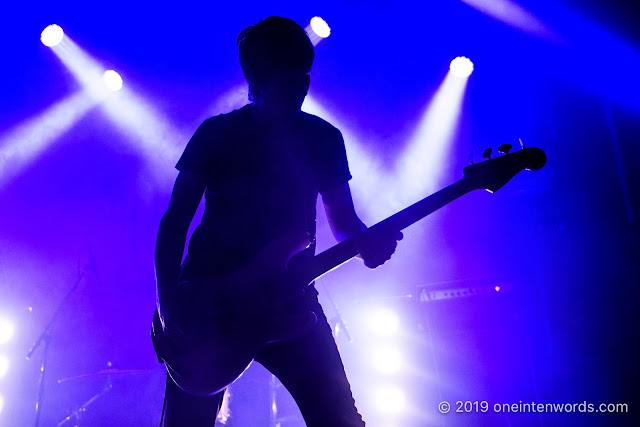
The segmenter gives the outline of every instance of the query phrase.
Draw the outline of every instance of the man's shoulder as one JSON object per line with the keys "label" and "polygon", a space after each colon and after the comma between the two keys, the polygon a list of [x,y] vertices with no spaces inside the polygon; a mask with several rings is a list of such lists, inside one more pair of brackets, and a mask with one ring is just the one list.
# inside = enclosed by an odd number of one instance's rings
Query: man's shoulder
{"label": "man's shoulder", "polygon": [[324,119],[312,114],[303,111],[301,112],[303,120],[305,124],[308,128],[314,132],[318,132],[322,134],[339,134],[340,132],[337,128],[330,123]]}
{"label": "man's shoulder", "polygon": [[210,127],[230,126],[235,124],[242,123],[246,120],[246,116],[248,105],[242,107],[229,112],[221,113],[210,117],[204,120],[203,125]]}

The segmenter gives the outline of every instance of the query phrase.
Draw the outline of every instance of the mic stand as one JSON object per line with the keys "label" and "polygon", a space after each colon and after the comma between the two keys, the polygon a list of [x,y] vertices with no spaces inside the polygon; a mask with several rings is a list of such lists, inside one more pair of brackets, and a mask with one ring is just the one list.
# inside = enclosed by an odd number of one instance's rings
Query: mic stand
{"label": "mic stand", "polygon": [[277,377],[273,374],[271,374],[270,385],[270,400],[271,404],[270,413],[270,420],[269,427],[278,427],[278,411],[276,398],[278,383]]}
{"label": "mic stand", "polygon": [[41,410],[44,394],[44,382],[46,363],[48,353],[49,345],[51,341],[51,332],[54,322],[64,306],[80,284],[84,276],[85,272],[81,271],[74,285],[67,293],[59,305],[42,332],[27,354],[26,358],[30,360],[36,349],[44,342],[44,347],[40,371],[38,398],[36,404],[35,427],[40,426],[40,418]]}
{"label": "mic stand", "polygon": [[80,421],[82,414],[84,414],[89,406],[104,394],[111,390],[113,386],[110,379],[109,379],[107,383],[103,389],[79,407],[71,412],[68,416],[58,423],[56,427],[61,427],[73,418],[75,418],[77,427]]}

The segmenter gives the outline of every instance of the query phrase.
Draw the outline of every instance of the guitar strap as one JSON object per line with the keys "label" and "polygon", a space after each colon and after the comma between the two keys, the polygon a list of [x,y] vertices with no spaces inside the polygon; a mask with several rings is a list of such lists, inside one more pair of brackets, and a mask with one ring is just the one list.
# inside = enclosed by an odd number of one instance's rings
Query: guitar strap
{"label": "guitar strap", "polygon": [[[166,389],[170,386],[169,381],[173,381],[172,380],[169,375],[168,370],[167,372],[167,377],[165,389],[165,394],[163,402],[163,406],[161,416],[159,427],[163,427],[164,416],[166,408],[167,400],[167,396]],[[155,339],[154,341],[154,347],[155,345]],[[160,359],[159,355],[158,358]]]}
{"label": "guitar strap", "polygon": [[152,323],[151,332],[151,337],[153,346],[159,363],[164,363],[164,360],[161,358],[160,353],[156,339],[154,333],[154,326]]}

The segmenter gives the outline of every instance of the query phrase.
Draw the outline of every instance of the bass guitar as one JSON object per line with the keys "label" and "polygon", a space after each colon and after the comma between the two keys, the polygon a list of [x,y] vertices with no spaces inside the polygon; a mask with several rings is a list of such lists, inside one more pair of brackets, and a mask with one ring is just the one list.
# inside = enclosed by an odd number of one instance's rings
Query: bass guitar
{"label": "bass guitar", "polygon": [[[295,338],[302,335],[315,325],[316,319],[314,312],[290,313],[287,309],[287,302],[320,276],[358,255],[356,240],[358,235],[343,241],[315,256],[302,251],[309,243],[306,233],[289,233],[266,245],[248,264],[226,276],[201,278],[180,283],[172,299],[172,309],[159,307],[154,314],[152,332],[155,347],[173,381],[182,389],[190,394],[204,396],[222,391],[242,374],[256,355],[267,343]],[[496,192],[522,170],[538,170],[546,164],[546,154],[539,148],[526,148],[510,154],[509,147],[501,146],[501,150],[505,155],[490,159],[464,168],[462,179],[402,210],[362,232],[368,233],[400,231],[465,194],[478,189]]]}

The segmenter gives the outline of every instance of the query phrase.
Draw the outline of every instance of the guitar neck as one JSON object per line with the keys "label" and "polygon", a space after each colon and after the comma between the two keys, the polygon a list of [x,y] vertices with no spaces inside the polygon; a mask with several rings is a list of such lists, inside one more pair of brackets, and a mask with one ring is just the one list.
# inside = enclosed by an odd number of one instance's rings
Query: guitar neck
{"label": "guitar neck", "polygon": [[[369,228],[365,232],[402,230],[476,188],[469,186],[468,181],[461,179],[455,183],[421,200],[389,217]],[[313,280],[334,269],[357,255],[356,242],[356,235],[334,246],[315,256],[312,262],[310,274]]]}

